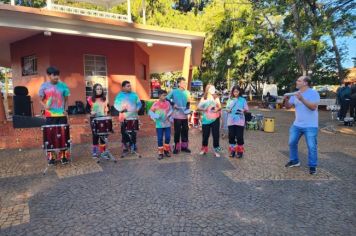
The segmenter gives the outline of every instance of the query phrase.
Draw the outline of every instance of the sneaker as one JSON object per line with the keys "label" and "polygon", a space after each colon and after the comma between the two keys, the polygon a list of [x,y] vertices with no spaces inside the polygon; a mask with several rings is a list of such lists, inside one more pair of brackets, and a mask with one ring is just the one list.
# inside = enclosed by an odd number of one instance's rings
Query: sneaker
{"label": "sneaker", "polygon": [[171,157],[170,152],[168,151],[164,151],[164,155],[167,157]]}
{"label": "sneaker", "polygon": [[67,158],[63,157],[61,160],[61,163],[64,165],[69,163],[67,162],[69,162]]}
{"label": "sneaker", "polygon": [[290,161],[284,166],[287,167],[299,167],[300,166],[300,162],[299,161],[297,162]]}
{"label": "sneaker", "polygon": [[214,152],[215,157],[217,157],[217,158],[221,157],[220,153],[219,153],[215,151]]}
{"label": "sneaker", "polygon": [[243,156],[243,152],[237,152],[237,156],[238,158],[242,158]]}
{"label": "sneaker", "polygon": [[205,150],[201,150],[199,154],[200,155],[205,155],[206,154]]}
{"label": "sneaker", "polygon": [[311,175],[315,175],[317,171],[316,172],[316,167],[311,167],[309,168],[309,172]]}
{"label": "sneaker", "polygon": [[54,159],[50,159],[49,161],[48,159],[48,165],[54,165],[55,164],[55,160]]}
{"label": "sneaker", "polygon": [[220,147],[216,147],[215,150],[218,152],[222,152],[224,150],[219,146]]}
{"label": "sneaker", "polygon": [[173,152],[173,154],[178,154],[179,152],[179,150],[178,149],[174,149]]}
{"label": "sneaker", "polygon": [[191,153],[191,150],[188,148],[184,148],[183,150],[183,147],[181,151],[183,152],[190,153]]}
{"label": "sneaker", "polygon": [[162,160],[163,158],[163,154],[159,154],[158,156],[158,160]]}
{"label": "sneaker", "polygon": [[221,156],[219,152],[221,151],[221,148],[219,147],[215,148],[214,149],[214,153],[215,157],[220,157]]}
{"label": "sneaker", "polygon": [[235,158],[235,153],[236,155],[235,151],[234,151],[230,152],[230,153],[229,157],[234,158]]}

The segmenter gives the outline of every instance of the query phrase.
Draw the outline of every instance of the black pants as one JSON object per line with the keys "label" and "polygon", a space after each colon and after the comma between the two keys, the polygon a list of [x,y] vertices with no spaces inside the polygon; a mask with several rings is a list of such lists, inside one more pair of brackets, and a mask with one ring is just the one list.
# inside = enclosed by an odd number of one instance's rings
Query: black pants
{"label": "black pants", "polygon": [[340,119],[344,119],[345,118],[350,106],[350,99],[345,99],[341,101],[340,111],[340,115],[339,117]]}
{"label": "black pants", "polygon": [[351,97],[350,104],[350,117],[352,117],[356,118],[356,94],[355,94]]}
{"label": "black pants", "polygon": [[61,117],[46,117],[46,125],[56,125],[65,124],[69,123],[67,121],[67,117],[65,116]]}
{"label": "black pants", "polygon": [[103,136],[99,136],[94,133],[94,131],[93,122],[92,122],[95,117],[90,117],[90,124],[92,131],[92,138],[93,142],[92,140],[93,145],[98,145],[99,143],[101,144],[105,144],[104,138]]}
{"label": "black pants", "polygon": [[245,126],[231,125],[233,126],[228,126],[228,132],[229,140],[229,144],[234,144],[243,145],[244,143],[244,136],[243,138],[244,130]]}
{"label": "black pants", "polygon": [[203,137],[202,142],[202,146],[208,146],[208,142],[210,134],[210,130],[212,132],[213,142],[213,147],[215,148],[219,147],[219,133],[220,121],[220,117],[213,122],[214,123],[208,124],[203,124],[202,127],[202,132]]}
{"label": "black pants", "polygon": [[136,131],[132,131],[128,132],[126,131],[125,126],[126,126],[124,122],[121,123],[121,127],[122,143],[124,144],[128,143],[132,144],[136,144]]}
{"label": "black pants", "polygon": [[184,142],[188,142],[188,129],[189,131],[188,123],[188,119],[174,119],[174,141],[175,143]]}

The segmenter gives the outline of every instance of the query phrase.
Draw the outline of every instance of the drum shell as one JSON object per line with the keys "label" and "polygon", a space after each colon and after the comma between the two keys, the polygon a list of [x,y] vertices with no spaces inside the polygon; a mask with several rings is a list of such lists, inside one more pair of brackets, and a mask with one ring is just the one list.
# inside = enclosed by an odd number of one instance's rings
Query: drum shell
{"label": "drum shell", "polygon": [[101,117],[97,118],[93,118],[92,121],[92,126],[93,134],[100,135],[106,135],[113,132],[112,118],[110,117]]}
{"label": "drum shell", "polygon": [[46,125],[41,127],[43,134],[43,147],[48,150],[65,150],[70,148],[70,132],[69,125],[67,124],[63,124],[61,125]]}
{"label": "drum shell", "polygon": [[263,127],[264,125],[264,131],[269,133],[273,133],[275,130],[275,118],[273,117],[265,117],[264,120],[263,125],[264,123]]}
{"label": "drum shell", "polygon": [[124,122],[124,126],[126,131],[138,131],[139,129],[139,120],[137,119],[125,119]]}

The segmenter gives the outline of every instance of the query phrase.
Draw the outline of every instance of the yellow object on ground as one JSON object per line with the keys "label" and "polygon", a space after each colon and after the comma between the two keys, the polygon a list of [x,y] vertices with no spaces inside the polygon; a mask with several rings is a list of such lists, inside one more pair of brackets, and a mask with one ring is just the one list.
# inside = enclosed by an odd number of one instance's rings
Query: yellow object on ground
{"label": "yellow object on ground", "polygon": [[264,120],[264,131],[267,132],[273,133],[275,129],[275,118],[273,117],[265,117]]}

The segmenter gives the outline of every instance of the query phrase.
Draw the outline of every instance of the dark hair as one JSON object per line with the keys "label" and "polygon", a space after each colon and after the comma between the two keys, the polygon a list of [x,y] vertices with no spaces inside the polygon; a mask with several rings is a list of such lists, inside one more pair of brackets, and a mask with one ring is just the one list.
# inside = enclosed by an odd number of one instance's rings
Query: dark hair
{"label": "dark hair", "polygon": [[47,75],[53,75],[51,74],[55,75],[55,76],[60,74],[60,72],[56,67],[52,66],[51,66],[49,67],[48,67],[46,71],[47,73]]}
{"label": "dark hair", "polygon": [[100,98],[104,101],[106,100],[105,93],[104,95],[104,90],[102,85],[98,83],[96,83],[96,85],[95,83],[93,87],[92,98],[92,102],[95,102],[97,97],[96,90],[96,89],[99,85],[102,89],[102,95],[101,93]]}
{"label": "dark hair", "polygon": [[130,82],[126,80],[124,81],[123,81],[121,86],[124,87],[128,84],[130,84]]}
{"label": "dark hair", "polygon": [[239,93],[238,97],[242,96],[243,92],[241,88],[239,87],[241,86],[236,85],[234,86],[233,86],[230,93],[230,97],[234,97],[233,93],[235,89],[239,91]]}
{"label": "dark hair", "polygon": [[349,82],[345,82],[345,86],[348,86],[352,83]]}
{"label": "dark hair", "polygon": [[177,80],[177,85],[182,81],[183,81],[187,80],[183,77],[179,77]]}
{"label": "dark hair", "polygon": [[301,76],[301,78],[302,78],[304,82],[306,82],[309,87],[311,87],[312,83],[311,78],[308,76]]}
{"label": "dark hair", "polygon": [[159,91],[158,89],[158,96],[161,96],[163,94],[167,94],[167,91],[165,90],[160,89]]}

